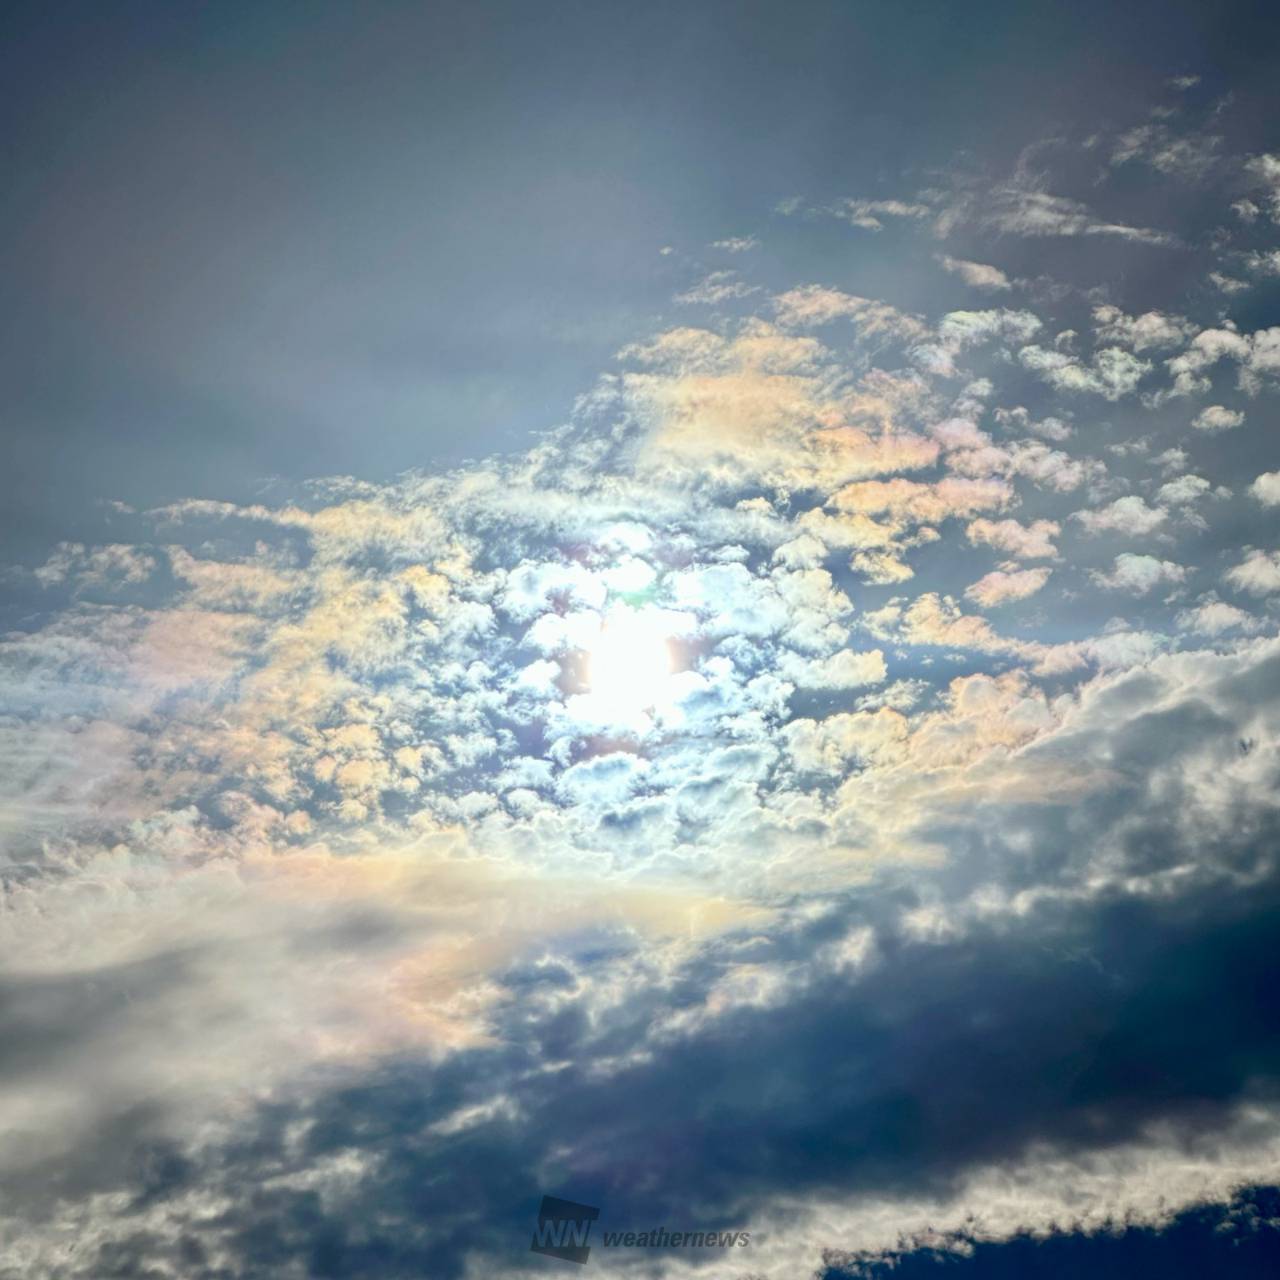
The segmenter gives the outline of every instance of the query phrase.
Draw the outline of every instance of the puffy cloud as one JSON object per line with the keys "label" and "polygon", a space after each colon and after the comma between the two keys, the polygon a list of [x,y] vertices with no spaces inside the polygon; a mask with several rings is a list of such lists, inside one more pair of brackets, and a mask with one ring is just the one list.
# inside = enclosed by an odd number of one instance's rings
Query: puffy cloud
{"label": "puffy cloud", "polygon": [[1267,201],[1273,221],[1280,222],[1280,156],[1264,153],[1250,158],[1245,165],[1245,172]]}
{"label": "puffy cloud", "polygon": [[914,351],[915,361],[928,371],[943,376],[955,376],[957,372],[956,361],[959,355],[969,348],[988,342],[1005,342],[1015,345],[1027,342],[1042,326],[1041,320],[1029,311],[1000,308],[977,311],[962,310],[946,313],[937,325],[935,341],[922,343]]}
{"label": "puffy cloud", "polygon": [[1255,548],[1247,551],[1245,558],[1241,563],[1228,570],[1225,576],[1228,582],[1238,589],[1254,595],[1267,595],[1280,590],[1280,552],[1268,552]]}
{"label": "puffy cloud", "polygon": [[68,583],[78,590],[116,586],[129,586],[144,582],[156,571],[157,561],[154,555],[142,549],[122,544],[111,544],[89,548],[82,544],[65,542],[60,544],[43,565],[34,570],[34,576],[44,587]]}
{"label": "puffy cloud", "polygon": [[854,319],[860,334],[869,337],[884,335],[904,339],[918,338],[927,332],[926,327],[918,318],[904,314],[890,305],[819,285],[806,285],[785,292],[774,299],[778,322],[785,328],[802,328],[822,326],[838,319]]}
{"label": "puffy cloud", "polygon": [[1002,508],[1011,501],[1012,493],[1008,483],[998,479],[973,479],[965,477],[947,477],[934,483],[925,483],[899,478],[886,481],[872,480],[858,482],[844,487],[832,496],[831,505],[839,511],[889,516],[897,520],[920,522],[938,522],[951,518],[972,516],[979,511]]}
{"label": "puffy cloud", "polygon": [[1127,591],[1143,596],[1157,586],[1166,583],[1181,583],[1186,577],[1186,569],[1177,563],[1142,554],[1122,553],[1115,557],[1113,569],[1110,573],[1091,572],[1092,579],[1106,589]]}
{"label": "puffy cloud", "polygon": [[1050,385],[1060,390],[1097,394],[1110,401],[1115,401],[1134,392],[1144,376],[1153,368],[1150,363],[1118,347],[1107,347],[1095,352],[1091,364],[1087,365],[1067,353],[1031,345],[1022,348],[1017,355],[1023,365],[1037,374]]}
{"label": "puffy cloud", "polygon": [[983,607],[990,607],[1027,598],[1042,589],[1052,572],[1050,568],[1034,568],[1013,571],[999,570],[989,573],[965,589],[965,596]]}
{"label": "puffy cloud", "polygon": [[1234,605],[1209,597],[1191,608],[1181,611],[1177,616],[1177,625],[1184,630],[1212,637],[1216,637],[1230,631],[1237,631],[1247,634],[1257,632],[1262,625],[1259,619]]}
{"label": "puffy cloud", "polygon": [[1073,513],[1072,518],[1080,522],[1087,532],[1094,534],[1117,532],[1135,536],[1151,533],[1166,521],[1168,513],[1161,507],[1152,508],[1138,495],[1126,495],[1102,507]]}
{"label": "puffy cloud", "polygon": [[758,322],[747,325],[730,340],[697,330],[677,330],[623,353],[645,368],[625,375],[617,391],[618,401],[645,432],[639,448],[642,467],[652,473],[730,488],[761,482],[790,488],[813,487],[832,489],[852,479],[931,465],[937,447],[908,430],[892,430],[896,407],[893,397],[911,389],[876,382],[859,391],[848,388],[820,344]]}
{"label": "puffy cloud", "polygon": [[1156,499],[1159,504],[1174,506],[1183,506],[1194,502],[1211,491],[1210,482],[1201,476],[1188,474],[1180,476],[1162,485],[1157,492]]}
{"label": "puffy cloud", "polygon": [[1280,326],[1243,335],[1233,327],[1204,329],[1194,337],[1185,351],[1165,362],[1174,379],[1172,394],[1187,395],[1207,392],[1213,386],[1206,373],[1223,359],[1233,360],[1239,365],[1238,384],[1247,393],[1256,394],[1266,378],[1280,374]]}
{"label": "puffy cloud", "polygon": [[1253,481],[1249,488],[1249,492],[1252,497],[1264,505],[1269,506],[1280,505],[1280,472],[1268,472],[1260,475]]}
{"label": "puffy cloud", "polygon": [[1201,410],[1192,421],[1192,426],[1201,431],[1216,432],[1236,428],[1244,422],[1244,414],[1239,411],[1231,410],[1219,405],[1210,405]]}
{"label": "puffy cloud", "polygon": [[806,658],[790,652],[784,654],[778,665],[779,674],[801,689],[846,689],[881,683],[886,679],[887,669],[882,652],[878,649],[862,652],[845,649],[820,659]]}
{"label": "puffy cloud", "polygon": [[966,529],[967,540],[976,545],[987,545],[1021,559],[1056,558],[1057,552],[1052,540],[1060,534],[1062,526],[1053,521],[1038,518],[1026,526],[1011,518],[995,521],[985,518],[980,518],[971,522]]}
{"label": "puffy cloud", "polygon": [[1150,311],[1136,317],[1127,315],[1118,308],[1110,304],[1094,307],[1093,316],[1099,342],[1128,347],[1137,352],[1179,346],[1195,332],[1195,326],[1184,317],[1171,315],[1158,311]]}

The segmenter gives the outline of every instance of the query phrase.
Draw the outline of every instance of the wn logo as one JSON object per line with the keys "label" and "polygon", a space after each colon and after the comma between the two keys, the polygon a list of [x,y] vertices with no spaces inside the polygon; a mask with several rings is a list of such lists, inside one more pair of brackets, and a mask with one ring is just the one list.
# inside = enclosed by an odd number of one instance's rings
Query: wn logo
{"label": "wn logo", "polygon": [[539,1211],[537,1224],[532,1239],[531,1250],[567,1261],[583,1264],[587,1262],[590,1251],[588,1242],[591,1225],[599,1216],[599,1209],[544,1194]]}

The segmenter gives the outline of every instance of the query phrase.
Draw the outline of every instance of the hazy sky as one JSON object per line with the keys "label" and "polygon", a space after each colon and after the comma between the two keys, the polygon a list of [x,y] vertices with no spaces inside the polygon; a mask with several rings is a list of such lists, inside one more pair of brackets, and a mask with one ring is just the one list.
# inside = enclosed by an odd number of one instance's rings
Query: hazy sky
{"label": "hazy sky", "polygon": [[[1080,123],[1133,119],[1169,75],[1196,69],[1216,91],[1242,94],[1236,127],[1265,131],[1276,16],[1269,6],[769,4],[124,5],[10,5],[0,62],[9,136],[0,238],[5,252],[3,414],[15,461],[4,470],[5,535],[32,557],[102,497],[147,504],[189,495],[246,497],[267,480],[347,472],[373,479],[510,446],[558,421],[619,347],[669,318],[681,267],[656,257],[662,245],[697,254],[709,240],[766,229],[780,200],[894,191],[957,162],[1005,171],[1026,143]],[[777,245],[777,271],[859,278],[871,249],[846,242]],[[901,301],[921,306],[934,283],[902,278],[901,264],[876,282]]]}
{"label": "hazy sky", "polygon": [[542,1194],[599,1206],[601,1230],[750,1231],[748,1247],[609,1249],[597,1233],[587,1268],[612,1276],[748,1278],[969,1276],[1274,1274],[1280,1167],[1280,635],[1280,153],[1275,6],[1043,4],[180,4],[10,6],[0,57],[7,120],[3,313],[0,623],[0,1279],[542,1276],[571,1266],[528,1249]]}

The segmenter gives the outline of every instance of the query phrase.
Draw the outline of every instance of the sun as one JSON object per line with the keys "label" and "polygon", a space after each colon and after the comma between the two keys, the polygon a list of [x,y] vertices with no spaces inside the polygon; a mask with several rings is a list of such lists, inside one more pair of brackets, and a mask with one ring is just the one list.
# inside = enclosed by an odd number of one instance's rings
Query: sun
{"label": "sun", "polygon": [[661,618],[641,610],[620,606],[609,611],[602,621],[600,631],[588,650],[587,681],[591,698],[601,713],[621,723],[632,722],[669,700],[673,666],[670,639]]}

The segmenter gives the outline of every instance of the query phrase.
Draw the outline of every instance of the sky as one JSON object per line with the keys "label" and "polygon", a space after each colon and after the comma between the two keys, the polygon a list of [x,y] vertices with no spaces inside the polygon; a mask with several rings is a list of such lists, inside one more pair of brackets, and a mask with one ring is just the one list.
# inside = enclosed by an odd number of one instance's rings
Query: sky
{"label": "sky", "polygon": [[[1280,1178],[1280,162],[1274,5],[852,3],[316,4],[9,6],[0,58],[6,129],[0,500],[0,1276],[37,1280],[546,1276],[578,1266],[529,1249],[544,1194],[600,1209],[586,1273],[667,1280],[751,1280],[1275,1274]],[[604,1231],[749,1233],[732,1246],[605,1245]]]}

